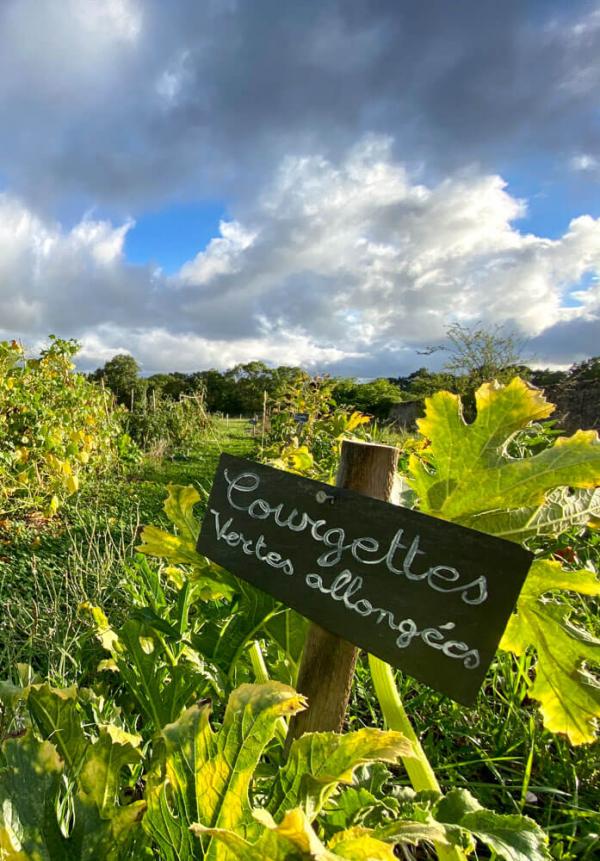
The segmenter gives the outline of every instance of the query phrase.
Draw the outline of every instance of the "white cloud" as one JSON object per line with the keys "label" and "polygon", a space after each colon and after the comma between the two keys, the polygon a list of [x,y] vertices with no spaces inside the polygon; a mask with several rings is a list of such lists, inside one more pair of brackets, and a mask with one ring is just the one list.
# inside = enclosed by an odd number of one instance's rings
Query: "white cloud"
{"label": "white cloud", "polygon": [[506,324],[543,346],[542,360],[552,361],[552,332],[556,329],[564,343],[565,326],[581,325],[587,339],[600,330],[600,290],[593,276],[600,274],[600,220],[585,215],[572,220],[564,235],[553,240],[521,231],[519,221],[526,213],[526,203],[513,197],[500,177],[471,171],[447,177],[436,185],[418,184],[392,155],[390,139],[369,136],[337,164],[321,156],[286,158],[253,206],[238,210],[234,220],[222,222],[219,234],[172,278],[126,262],[122,249],[130,221],[118,226],[88,217],[70,230],[44,219],[8,195],[0,196],[0,325],[7,332],[38,338],[51,331],[84,338],[84,360],[99,363],[126,346],[149,370],[225,366],[255,358],[276,362],[336,367],[367,375],[410,369],[419,361],[413,349],[441,341],[450,322]]}
{"label": "white cloud", "polygon": [[236,342],[220,339],[213,340],[189,333],[176,334],[159,327],[140,330],[136,329],[123,330],[112,326],[104,326],[95,331],[83,334],[83,348],[79,358],[89,367],[99,366],[117,353],[131,353],[140,364],[143,372],[150,373],[161,370],[193,371],[212,367],[227,368],[239,363],[260,360],[279,365],[300,365],[306,367],[333,365],[341,360],[361,358],[361,353],[336,348],[317,347],[306,334],[290,332],[273,338],[242,338]]}
{"label": "white cloud", "polygon": [[243,252],[251,246],[257,238],[257,234],[247,230],[236,221],[221,221],[219,226],[220,236],[212,239],[205,250],[200,252],[193,260],[185,264],[180,271],[180,277],[184,282],[199,285],[209,282],[219,276],[238,272],[238,261],[241,257]]}
{"label": "white cloud", "polygon": [[[514,223],[526,213],[525,203],[510,196],[501,177],[474,173],[451,177],[432,187],[411,183],[403,167],[392,160],[388,141],[369,138],[337,166],[319,157],[287,159],[255,209],[246,213],[254,238],[244,246],[228,242],[226,230],[219,245],[219,268],[209,273],[206,254],[200,256],[204,269],[196,273],[194,265],[185,267],[186,282],[199,288],[189,291],[188,307],[199,313],[202,303],[215,296],[229,303],[237,294],[283,328],[294,324],[340,343],[345,339],[364,345],[417,344],[441,338],[449,320],[507,322],[532,337],[580,311],[562,306],[564,293],[587,273],[600,268],[600,221],[585,216],[572,221],[565,235],[556,241],[521,232]],[[244,229],[236,222],[236,234]]]}
{"label": "white cloud", "polygon": [[572,171],[579,172],[594,172],[600,170],[600,162],[593,156],[589,154],[581,154],[571,157],[569,164]]}

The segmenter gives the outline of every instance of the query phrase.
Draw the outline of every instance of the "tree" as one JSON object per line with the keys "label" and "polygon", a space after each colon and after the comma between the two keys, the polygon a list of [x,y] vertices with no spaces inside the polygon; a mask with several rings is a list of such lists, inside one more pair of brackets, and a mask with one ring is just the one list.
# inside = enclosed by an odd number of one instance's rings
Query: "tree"
{"label": "tree", "polygon": [[91,380],[104,381],[105,386],[113,392],[119,403],[129,405],[131,400],[131,392],[139,390],[139,377],[140,367],[134,358],[128,354],[117,354],[105,363],[104,367],[98,369],[90,375]]}
{"label": "tree", "polygon": [[448,372],[433,372],[424,367],[422,367],[407,376],[391,380],[406,395],[405,399],[414,400],[427,397],[442,389],[457,394],[461,393],[462,389],[459,378]]}
{"label": "tree", "polygon": [[547,368],[545,369],[536,369],[532,371],[531,382],[536,386],[542,388],[559,384],[565,381],[568,377],[567,371],[553,370]]}
{"label": "tree", "polygon": [[581,362],[573,364],[569,370],[569,378],[579,381],[585,381],[600,380],[600,357],[592,357]]}
{"label": "tree", "polygon": [[335,401],[341,405],[352,407],[381,419],[386,419],[392,406],[402,401],[402,394],[398,386],[387,379],[381,378],[362,383],[352,379],[336,381],[332,394]]}
{"label": "tree", "polygon": [[503,326],[499,324],[490,329],[483,327],[469,328],[457,322],[447,328],[446,333],[448,344],[428,347],[422,354],[427,355],[442,351],[448,353],[449,357],[444,366],[444,370],[463,378],[465,385],[465,391],[472,391],[485,382],[495,379],[504,383],[516,375],[530,374],[529,369],[520,363],[522,347],[514,333],[503,331]]}

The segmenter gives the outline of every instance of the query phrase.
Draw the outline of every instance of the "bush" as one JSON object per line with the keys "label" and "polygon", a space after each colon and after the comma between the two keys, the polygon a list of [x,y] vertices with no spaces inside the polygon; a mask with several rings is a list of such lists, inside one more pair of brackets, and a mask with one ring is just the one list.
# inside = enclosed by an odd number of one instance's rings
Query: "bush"
{"label": "bush", "polygon": [[178,402],[154,396],[151,400],[146,397],[140,399],[131,411],[127,412],[126,419],[127,432],[133,441],[143,450],[155,454],[186,454],[200,441],[200,437],[210,423],[210,419],[206,412],[202,395],[183,397]]}
{"label": "bush", "polygon": [[74,370],[72,359],[80,347],[76,341],[59,339],[51,335],[49,346],[36,358],[26,358],[23,347],[15,341],[0,342],[0,512],[8,514],[35,509],[54,514],[64,499],[78,490],[81,481],[89,474],[110,466],[118,459],[118,441],[121,434],[121,411],[113,409],[111,395],[88,381]]}

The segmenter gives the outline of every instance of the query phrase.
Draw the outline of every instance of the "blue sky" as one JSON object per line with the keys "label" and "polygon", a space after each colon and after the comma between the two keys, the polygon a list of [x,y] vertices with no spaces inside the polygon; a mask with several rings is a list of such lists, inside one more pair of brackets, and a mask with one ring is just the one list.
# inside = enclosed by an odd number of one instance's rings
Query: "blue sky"
{"label": "blue sky", "polygon": [[226,202],[201,201],[183,203],[169,204],[157,210],[144,212],[133,215],[134,225],[127,233],[124,252],[126,259],[133,264],[158,264],[167,275],[173,275],[200,250],[205,248],[213,237],[218,235],[220,221],[227,218]]}
{"label": "blue sky", "polygon": [[118,352],[131,351],[147,371],[223,367],[255,359],[362,377],[404,374],[423,364],[422,347],[443,341],[450,324],[503,326],[517,334],[538,364],[563,367],[599,352],[600,334],[600,0],[489,3],[439,0],[305,0],[300,4],[269,0],[171,0],[3,0],[0,13],[0,337],[20,337],[35,350],[50,331],[82,341],[81,367],[96,367]]}

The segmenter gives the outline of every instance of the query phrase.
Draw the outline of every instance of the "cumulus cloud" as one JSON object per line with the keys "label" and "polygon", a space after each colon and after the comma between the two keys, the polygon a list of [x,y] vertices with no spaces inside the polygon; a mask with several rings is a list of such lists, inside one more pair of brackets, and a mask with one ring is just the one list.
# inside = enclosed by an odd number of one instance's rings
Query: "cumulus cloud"
{"label": "cumulus cloud", "polygon": [[393,136],[398,156],[426,162],[430,182],[475,159],[485,171],[493,170],[498,159],[539,156],[540,145],[566,162],[573,152],[598,154],[600,142],[595,111],[599,81],[600,19],[597,4],[579,0],[564,4],[526,4],[518,0],[496,3],[405,0],[306,0],[294,4],[273,0],[172,0],[4,0],[0,5],[0,168],[10,186],[36,208],[48,207],[70,195],[85,206],[100,202],[124,213],[183,194],[221,194],[242,199],[261,187],[274,164],[289,153],[323,153],[335,160],[366,131]]}
{"label": "cumulus cloud", "polygon": [[449,322],[506,324],[533,342],[539,361],[553,361],[553,332],[563,344],[567,332],[585,332],[589,345],[600,332],[600,245],[600,220],[585,215],[572,220],[564,235],[551,239],[523,231],[526,202],[515,198],[499,176],[474,170],[452,174],[434,185],[420,182],[394,157],[392,140],[370,135],[338,161],[315,155],[285,158],[252,205],[241,206],[232,219],[221,224],[220,233],[173,277],[125,262],[122,249],[129,222],[117,225],[88,218],[69,230],[36,214],[10,196],[0,197],[0,327],[38,337],[51,330],[84,338],[88,366],[126,348],[143,361],[147,370],[224,366],[254,358],[368,375],[392,374],[415,368],[417,348],[441,341]]}

